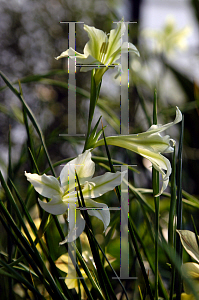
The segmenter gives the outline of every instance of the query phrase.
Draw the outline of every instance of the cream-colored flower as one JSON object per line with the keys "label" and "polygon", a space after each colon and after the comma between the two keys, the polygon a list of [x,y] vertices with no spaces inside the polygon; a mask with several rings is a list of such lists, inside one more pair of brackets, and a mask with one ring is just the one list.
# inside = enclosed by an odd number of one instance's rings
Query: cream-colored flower
{"label": "cream-colored flower", "polygon": [[77,210],[78,203],[77,196],[78,186],[75,181],[76,176],[75,172],[76,172],[80,183],[86,207],[94,208],[91,210],[87,210],[89,215],[95,216],[102,221],[104,225],[104,229],[106,229],[110,221],[110,213],[106,204],[93,201],[92,198],[97,198],[109,191],[113,190],[116,186],[120,185],[124,176],[125,172],[120,172],[112,173],[108,172],[103,175],[92,178],[95,170],[95,165],[91,158],[91,151],[87,150],[82,154],[65,165],[60,174],[60,182],[55,177],[44,174],[41,176],[37,174],[25,173],[27,180],[31,182],[37,192],[43,196],[51,199],[51,202],[45,202],[38,199],[40,206],[49,213],[56,215],[68,213],[68,219],[70,232],[64,241],[59,244],[62,244],[73,241],[83,232],[85,225],[85,221],[81,216],[80,210]]}
{"label": "cream-colored flower", "polygon": [[122,45],[121,41],[122,37],[126,29],[125,23],[121,20],[122,21],[117,24],[117,28],[110,31],[110,34],[107,34],[101,30],[95,28],[95,27],[84,25],[84,30],[87,31],[88,35],[90,39],[86,44],[84,48],[84,54],[79,53],[72,48],[71,47],[62,53],[56,58],[57,60],[64,57],[69,57],[74,60],[76,60],[76,63],[82,66],[81,69],[82,72],[86,72],[94,68],[98,68],[95,73],[95,80],[97,85],[100,82],[103,75],[109,67],[114,65],[116,61],[120,58],[120,54],[130,52],[134,53],[139,56],[139,53],[136,47],[131,43],[124,42]]}
{"label": "cream-colored flower", "polygon": [[146,29],[143,31],[143,35],[149,38],[150,38],[154,39],[155,49],[157,52],[162,53],[168,54],[173,53],[175,49],[178,49],[185,50],[187,46],[187,38],[191,31],[191,27],[187,26],[181,29],[177,29],[177,26],[174,18],[172,17],[168,17],[162,30],[158,30]]}
{"label": "cream-colored flower", "polygon": [[[145,132],[137,134],[122,135],[106,137],[106,141],[108,145],[112,145],[120,147],[125,148],[139,154],[149,160],[152,164],[154,168],[162,174],[163,183],[162,188],[160,192],[157,196],[161,194],[165,190],[167,186],[169,181],[169,177],[171,173],[171,168],[170,161],[160,153],[166,153],[173,152],[173,144],[175,144],[175,141],[171,139],[169,135],[161,136],[160,133],[165,130],[182,120],[182,115],[177,106],[176,108],[176,117],[174,121],[170,123],[163,125],[153,125]],[[104,138],[92,145],[93,149],[99,146],[104,145]]]}
{"label": "cream-colored flower", "polygon": [[181,300],[192,300],[199,299],[199,252],[198,244],[196,238],[195,233],[188,230],[177,230],[181,240],[181,242],[184,248],[189,255],[198,262],[198,263],[189,262],[182,265],[181,270],[184,278],[186,278],[191,281],[194,289],[195,294],[198,295],[197,299],[193,294],[193,289],[192,291],[186,282],[184,282],[184,291],[186,292],[181,295]]}

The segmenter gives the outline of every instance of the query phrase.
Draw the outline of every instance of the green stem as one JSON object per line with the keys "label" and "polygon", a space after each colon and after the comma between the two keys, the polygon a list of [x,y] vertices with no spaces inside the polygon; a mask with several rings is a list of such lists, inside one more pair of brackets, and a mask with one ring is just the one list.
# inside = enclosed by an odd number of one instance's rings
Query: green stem
{"label": "green stem", "polygon": [[[93,232],[92,225],[90,221],[89,216],[87,210],[81,211],[81,212],[86,222],[85,231],[87,235],[91,249],[96,266],[97,270],[99,274],[99,281],[102,287],[107,300],[111,299],[110,297],[112,296],[112,300],[113,299],[117,299],[107,274],[102,263],[97,246],[91,232]],[[79,181],[77,174],[76,175],[77,181],[80,192],[80,198],[77,193],[78,200],[80,207],[86,207],[84,199]],[[81,201],[80,203],[80,199],[81,197]],[[81,204],[82,201],[82,206]]]}
{"label": "green stem", "polygon": [[154,299],[151,288],[144,264],[137,242],[134,230],[133,229],[132,223],[130,217],[129,220],[129,230],[131,238],[137,257],[144,279],[146,287],[149,297],[150,300],[154,300]]}
{"label": "green stem", "polygon": [[95,69],[93,69],[91,73],[91,86],[90,99],[90,103],[89,114],[88,123],[86,139],[84,148],[83,152],[87,149],[87,145],[89,136],[91,129],[91,125],[95,109],[96,103],[97,105],[97,99],[98,101],[101,85],[101,81],[97,86],[96,84],[94,74],[95,76]]}
{"label": "green stem", "polygon": [[[178,154],[177,169],[177,217],[177,229],[180,230],[182,229],[182,156],[183,140],[184,122],[184,118],[182,118],[181,133],[180,137]],[[180,300],[181,299],[182,285],[182,277],[180,272],[176,272],[176,278],[175,282],[176,292],[176,300]],[[179,257],[182,265],[182,247],[179,235],[177,233],[176,238],[176,253]]]}
{"label": "green stem", "polygon": [[[158,300],[158,257],[159,251],[158,247],[159,231],[159,201],[160,197],[158,196],[159,197],[155,196],[159,193],[159,173],[153,166],[152,172],[153,192],[155,208],[155,300]],[[157,92],[155,89],[154,94],[154,98],[153,117],[153,124],[156,125],[157,123]]]}
{"label": "green stem", "polygon": [[[8,163],[8,178],[13,178],[12,166],[11,155],[11,127],[9,127],[8,140],[9,146]],[[12,254],[13,246],[14,246],[12,242],[12,238],[9,234],[7,237],[8,259],[8,263],[10,263],[12,260]],[[13,286],[13,282],[12,278],[8,278],[8,282],[9,290],[8,292],[9,296],[9,300],[12,300],[13,296],[12,290],[13,290],[12,284]],[[12,216],[12,207],[10,201],[7,201],[7,207],[8,211]],[[8,185],[10,189],[12,187],[10,186],[9,185],[9,181],[8,179]],[[10,227],[9,223],[8,226]]]}
{"label": "green stem", "polygon": [[[176,172],[176,168],[175,149],[175,145],[174,148],[172,163],[172,167],[171,184],[171,194],[170,209],[169,216],[168,235],[168,241],[170,245],[174,250],[175,247],[175,229],[176,225],[174,224],[174,220],[176,209],[176,184],[175,180]],[[175,275],[175,265],[174,265],[171,260],[172,273],[171,271],[171,277],[170,296],[170,300],[174,299],[173,298],[174,289]]]}
{"label": "green stem", "polygon": [[153,182],[154,201],[155,205],[155,299],[158,300],[158,257],[159,251],[158,247],[159,229],[159,195],[158,197],[154,196],[159,192],[159,172],[153,168],[152,172]]}

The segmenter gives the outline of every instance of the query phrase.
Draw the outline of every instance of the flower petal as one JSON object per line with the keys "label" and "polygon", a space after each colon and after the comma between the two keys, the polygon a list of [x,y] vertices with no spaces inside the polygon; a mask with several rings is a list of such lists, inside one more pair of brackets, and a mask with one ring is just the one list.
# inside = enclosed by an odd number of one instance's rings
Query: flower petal
{"label": "flower petal", "polygon": [[147,134],[146,133],[150,131],[151,134],[158,132],[159,133],[178,123],[181,121],[182,121],[182,114],[178,107],[176,105],[176,116],[174,121],[164,125],[159,124],[157,125],[153,125],[144,133],[140,133],[143,135]]}
{"label": "flower petal", "polygon": [[54,59],[59,60],[60,58],[69,57],[77,62],[75,63],[82,65],[80,64],[91,65],[93,66],[89,67],[83,67],[82,66],[81,71],[85,72],[90,70],[94,68],[93,65],[94,64],[96,64],[96,67],[101,63],[95,58],[91,55],[89,53],[88,55],[82,54],[76,51],[72,48],[70,46],[70,48],[60,54],[61,55],[57,57]]}
{"label": "flower petal", "polygon": [[[159,133],[165,130],[174,125],[182,120],[182,115],[177,106],[176,109],[176,117],[174,121],[164,125],[153,125],[145,132],[134,134],[116,136],[108,137],[106,139],[108,144],[118,146],[129,149],[129,150],[134,151],[139,154],[139,153],[138,149],[142,148],[155,151],[156,152],[164,152],[168,153],[173,151],[173,147],[170,144],[171,141],[173,145],[174,144],[174,140],[170,139],[171,138],[167,135],[163,137],[159,134]],[[104,140],[102,139],[97,142],[93,147],[98,147],[96,146],[104,145]]]}
{"label": "flower petal", "polygon": [[61,184],[65,192],[69,187],[68,182],[71,176],[71,181],[74,182],[74,183],[70,185],[70,190],[74,188],[75,188],[75,172],[76,170],[80,184],[82,184],[86,181],[90,180],[92,177],[94,173],[95,169],[95,165],[93,161],[91,159],[91,152],[90,150],[86,150],[83,154],[78,155],[78,157],[72,160],[68,163],[65,165],[60,174],[60,178]]}
{"label": "flower petal", "polygon": [[[111,55],[109,63],[112,64],[117,61],[120,57],[121,53],[134,53],[139,56],[140,56],[139,51],[137,49],[132,43],[124,42],[120,48],[119,48]],[[121,73],[122,71],[123,73],[122,68],[122,66],[121,65],[117,66],[119,67],[118,74],[120,70]],[[116,75],[116,79],[117,77],[118,76],[120,75]]]}
{"label": "flower petal", "polygon": [[[199,264],[190,262],[182,265],[181,270],[183,275],[188,278],[192,280],[192,283],[194,287],[195,292],[198,293],[199,293]],[[185,281],[184,283],[184,289],[187,294],[189,294],[193,292],[188,286]],[[194,297],[193,299],[195,299]]]}
{"label": "flower petal", "polygon": [[[177,106],[176,108],[176,117],[174,121],[170,123],[163,125],[153,125],[145,132],[137,134],[122,135],[118,136],[114,136],[106,137],[106,141],[108,145],[111,145],[120,147],[125,148],[138,154],[150,160],[156,170],[157,170],[162,174],[163,180],[163,185],[159,194],[160,195],[166,188],[168,184],[168,179],[171,173],[171,168],[170,161],[162,155],[161,156],[160,152],[164,152],[168,153],[173,151],[173,148],[170,142],[173,144],[176,142],[167,135],[162,137],[159,133],[174,125],[182,120],[182,115]],[[99,146],[104,145],[104,140],[102,139],[92,145],[94,149]],[[163,170],[166,170],[166,174],[165,174]]]}
{"label": "flower petal", "polygon": [[61,197],[62,193],[59,182],[55,177],[44,174],[41,176],[37,174],[33,174],[25,172],[25,176],[26,176],[28,181],[32,184],[37,192],[43,196],[48,198],[57,197]]}
{"label": "flower petal", "polygon": [[140,56],[140,54],[138,50],[132,43],[128,42],[124,42],[122,45],[121,50],[122,53],[134,53],[138,56]]}
{"label": "flower petal", "polygon": [[67,242],[72,242],[78,238],[81,234],[83,231],[85,227],[85,221],[81,216],[81,215],[80,211],[75,208],[76,207],[70,204],[69,207],[68,213],[69,229],[70,230],[67,236],[63,241],[58,244],[62,245],[65,244]]}
{"label": "flower petal", "polygon": [[[165,157],[159,153],[153,152],[154,151],[149,151],[142,149],[140,153],[136,152],[139,154],[148,159],[152,164],[155,169],[161,173],[163,182],[162,181],[162,186],[160,191],[156,196],[156,197],[161,195],[167,187],[169,182],[169,177],[171,173],[171,165],[169,160]],[[165,174],[163,170],[167,170]]]}
{"label": "flower petal", "polygon": [[[111,63],[110,62],[108,62],[109,58],[113,56],[113,54],[118,52],[119,49],[119,53],[120,51],[122,43],[122,41],[121,39],[126,29],[126,27],[122,19],[121,21],[117,23],[117,27],[116,28],[111,30],[110,33],[108,43],[108,47],[106,55],[106,59],[105,63],[109,63]],[[116,59],[114,54],[114,59],[111,60],[111,62],[112,64]],[[118,54],[120,55],[120,53]]]}
{"label": "flower petal", "polygon": [[85,184],[83,190],[82,188],[83,195],[85,199],[94,198],[98,197],[104,194],[109,191],[113,190],[116,186],[120,185],[126,172],[125,170],[124,172],[120,172],[112,173],[108,172],[103,175],[93,178],[92,181],[88,182]]}
{"label": "flower petal", "polygon": [[38,201],[40,205],[43,209],[49,213],[56,215],[63,214],[67,211],[68,207],[68,203],[63,201],[61,197],[57,196],[58,197],[52,197],[52,200],[48,202],[41,201],[39,198]]}
{"label": "flower petal", "polygon": [[180,236],[181,242],[184,248],[188,254],[198,262],[199,262],[199,252],[198,245],[196,240],[195,233],[191,231],[187,230],[177,230],[177,231]]}
{"label": "flower petal", "polygon": [[195,299],[194,295],[183,293],[181,295],[181,300],[195,300]]}
{"label": "flower petal", "polygon": [[84,25],[84,30],[87,31],[88,35],[90,39],[87,43],[84,48],[84,55],[86,56],[90,55],[94,57],[97,60],[101,62],[102,62],[103,48],[103,44],[104,46],[107,42],[108,44],[108,39],[106,33],[101,30],[97,29],[94,27],[86,25]]}
{"label": "flower petal", "polygon": [[[163,185],[160,193],[162,193],[166,188],[168,184],[168,179],[171,173],[171,168],[170,161],[158,152],[157,153],[157,148],[153,149],[154,147],[151,142],[150,144],[151,139],[147,140],[147,138],[143,139],[139,139],[139,134],[136,136],[138,136],[137,141],[135,135],[131,136],[132,135],[124,136],[120,136],[106,137],[106,141],[108,145],[111,145],[120,147],[125,148],[138,154],[148,159],[153,164],[154,168],[162,174],[163,181]],[[100,140],[93,146],[96,147],[104,144],[104,140]],[[164,139],[162,142],[164,146],[163,147],[164,149],[168,148],[168,144],[164,145]],[[159,144],[158,148],[159,150],[161,146]],[[165,173],[163,170],[166,170],[166,175]],[[160,137],[159,135],[158,140]]]}
{"label": "flower petal", "polygon": [[[89,210],[89,208],[87,211],[90,216],[94,216],[101,220],[103,222],[104,226],[104,232],[108,226],[110,222],[110,212],[107,205],[103,203],[99,203],[95,201],[88,199],[86,201],[86,207],[90,207],[94,208],[93,210]],[[97,208],[99,209],[94,209]]]}

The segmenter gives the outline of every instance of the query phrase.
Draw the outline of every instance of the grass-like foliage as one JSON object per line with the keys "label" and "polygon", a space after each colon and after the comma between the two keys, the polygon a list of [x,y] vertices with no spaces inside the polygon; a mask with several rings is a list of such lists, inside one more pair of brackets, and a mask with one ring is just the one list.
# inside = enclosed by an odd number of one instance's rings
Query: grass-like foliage
{"label": "grass-like foliage", "polygon": [[[197,231],[198,221],[192,216],[192,232],[184,229],[184,222],[190,222],[190,214],[195,215],[199,208],[199,200],[182,189],[184,119],[179,107],[171,107],[162,126],[158,123],[159,108],[163,108],[156,90],[152,92],[153,116],[148,110],[139,85],[144,84],[137,78],[134,82],[134,88],[140,101],[143,116],[149,129],[138,133],[140,128],[134,128],[132,133],[109,135],[102,123],[104,119],[113,130],[119,133],[120,119],[111,100],[101,97],[100,93],[105,75],[109,74],[109,68],[118,67],[116,77],[123,74],[118,60],[121,55],[131,52],[132,58],[139,57],[140,53],[132,43],[120,43],[126,29],[123,18],[108,35],[95,27],[84,25],[89,38],[82,55],[71,48],[61,54],[58,59],[66,57],[80,65],[83,72],[91,71],[90,91],[69,85],[59,76],[67,76],[65,71],[57,70],[41,75],[31,75],[13,83],[1,71],[0,75],[4,85],[1,90],[8,88],[19,103],[18,110],[11,114],[1,105],[1,111],[23,126],[26,138],[16,158],[13,148],[12,128],[8,128],[8,162],[0,172],[0,228],[1,232],[0,247],[0,296],[1,300],[22,299],[75,299],[104,300],[143,299],[147,300],[198,299],[199,295],[198,283],[199,273],[198,235]],[[85,138],[74,136],[59,136],[60,132],[59,126],[47,132],[48,124],[43,127],[23,92],[22,84],[36,83],[64,90],[68,96],[68,88],[78,96],[89,99],[89,112],[84,121],[78,128],[86,128]],[[73,151],[74,155],[64,157],[56,156],[53,147],[57,147],[56,142],[67,149],[65,153]],[[171,128],[179,129],[179,140],[175,140],[163,132]],[[182,263],[189,260],[188,256],[182,257],[183,246],[187,252],[197,263]],[[151,162],[149,169],[140,168],[141,160]],[[139,175],[148,177],[148,186],[139,179]],[[101,114],[96,123],[95,114],[100,109]]]}

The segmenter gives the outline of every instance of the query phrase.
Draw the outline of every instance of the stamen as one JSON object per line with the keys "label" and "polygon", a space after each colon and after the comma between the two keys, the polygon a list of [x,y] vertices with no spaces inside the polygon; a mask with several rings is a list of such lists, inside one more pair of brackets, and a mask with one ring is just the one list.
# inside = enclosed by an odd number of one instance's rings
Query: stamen
{"label": "stamen", "polygon": [[100,53],[101,54],[100,57],[101,55],[100,59],[102,63],[104,59],[107,52],[109,42],[103,42],[101,48],[100,49]]}
{"label": "stamen", "polygon": [[[79,188],[79,186],[77,186],[76,189],[76,191],[80,191]],[[81,191],[84,187],[84,185],[81,185]]]}

